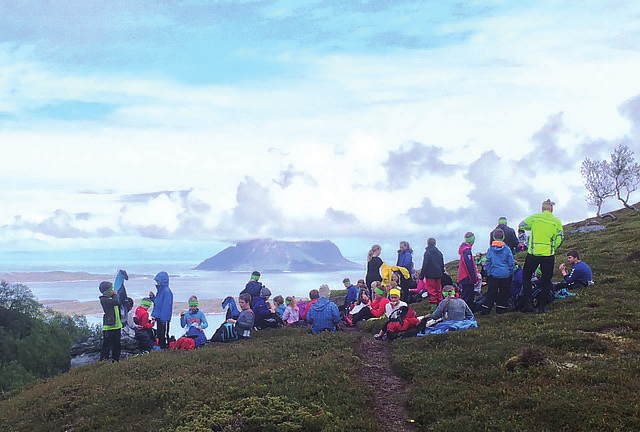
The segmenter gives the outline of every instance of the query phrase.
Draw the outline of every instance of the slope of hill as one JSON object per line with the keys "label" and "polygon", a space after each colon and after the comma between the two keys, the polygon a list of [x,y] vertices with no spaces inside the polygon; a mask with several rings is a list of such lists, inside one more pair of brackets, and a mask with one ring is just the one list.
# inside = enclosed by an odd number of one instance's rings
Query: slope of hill
{"label": "slope of hill", "polygon": [[322,241],[301,241],[293,242],[264,239],[241,241],[234,246],[229,247],[212,257],[205,260],[193,269],[195,270],[236,271],[250,271],[255,270],[268,271],[318,272],[362,269],[362,266],[344,258],[336,245],[328,240]]}
{"label": "slope of hill", "polygon": [[[566,239],[557,256],[556,267],[569,249],[578,249],[594,271],[595,287],[579,290],[577,296],[552,302],[550,315],[513,313],[478,317],[479,329],[396,341],[389,345],[393,370],[408,382],[407,430],[627,431],[640,429],[640,252],[640,212],[616,211],[617,220],[597,221],[608,228],[602,231],[580,234],[572,228],[591,221],[566,226]],[[368,386],[364,377],[373,374],[383,377],[389,371],[364,361],[369,352],[359,350],[360,341],[381,326],[381,322],[366,322],[359,331],[312,335],[299,328],[257,332],[251,341],[212,346],[189,352],[157,352],[118,364],[102,363],[87,366],[30,386],[0,401],[0,423],[3,429],[15,431],[163,430],[206,431],[375,431],[390,430],[379,416],[379,395],[389,390],[384,384]],[[428,306],[421,302],[414,307],[422,315]],[[384,396],[391,402],[398,395],[391,393]]]}

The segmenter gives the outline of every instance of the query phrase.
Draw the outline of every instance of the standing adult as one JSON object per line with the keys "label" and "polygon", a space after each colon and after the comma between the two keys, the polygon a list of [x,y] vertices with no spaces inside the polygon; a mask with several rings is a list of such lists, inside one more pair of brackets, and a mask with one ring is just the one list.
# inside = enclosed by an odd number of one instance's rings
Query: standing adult
{"label": "standing adult", "polygon": [[526,231],[530,231],[527,253],[523,268],[523,293],[525,302],[523,312],[533,312],[531,276],[539,266],[541,270],[541,276],[538,283],[541,291],[538,307],[538,313],[545,313],[554,270],[555,258],[555,252],[562,242],[563,238],[563,229],[562,222],[552,214],[555,203],[548,199],[542,203],[542,212],[530,216],[520,223],[520,228]]}
{"label": "standing adult", "polygon": [[505,235],[501,228],[497,228],[490,237],[494,238],[486,254],[486,267],[488,287],[488,291],[481,309],[481,314],[486,315],[490,314],[494,303],[496,304],[496,313],[501,314],[507,312],[510,289],[512,278],[515,268],[515,263],[511,249],[505,242]]}
{"label": "standing adult", "polygon": [[366,286],[371,289],[372,282],[377,281],[382,281],[382,276],[380,272],[380,268],[384,262],[380,259],[381,249],[380,245],[374,244],[368,253],[367,260]]}
{"label": "standing adult", "polygon": [[435,238],[429,238],[427,241],[427,246],[423,257],[422,268],[420,273],[420,277],[425,280],[425,286],[429,296],[429,301],[434,310],[443,298],[442,293],[442,287],[441,280],[445,272],[444,265],[443,255],[436,246],[436,242]]}
{"label": "standing adult", "polygon": [[397,264],[395,265],[406,268],[409,272],[409,275],[413,274],[413,251],[410,246],[410,244],[406,241],[400,241],[399,246]]}
{"label": "standing adult", "polygon": [[173,294],[169,287],[169,275],[165,272],[161,270],[154,278],[156,282],[157,295],[150,291],[149,298],[154,304],[152,315],[156,320],[157,330],[157,334],[160,348],[164,349],[168,348],[169,333],[173,307]]}
{"label": "standing adult", "polygon": [[461,292],[461,297],[466,303],[473,311],[475,300],[475,292],[474,287],[478,280],[476,267],[472,251],[472,247],[475,241],[475,236],[473,232],[467,232],[465,235],[465,240],[460,246],[458,251],[459,255],[458,285],[460,286]]}
{"label": "standing adult", "polygon": [[504,215],[498,218],[498,224],[496,228],[490,233],[490,245],[495,239],[494,233],[495,233],[497,229],[501,229],[504,234],[504,239],[502,240],[511,250],[512,254],[515,254],[517,250],[519,244],[519,240],[516,234],[515,230],[507,225],[507,219]]}

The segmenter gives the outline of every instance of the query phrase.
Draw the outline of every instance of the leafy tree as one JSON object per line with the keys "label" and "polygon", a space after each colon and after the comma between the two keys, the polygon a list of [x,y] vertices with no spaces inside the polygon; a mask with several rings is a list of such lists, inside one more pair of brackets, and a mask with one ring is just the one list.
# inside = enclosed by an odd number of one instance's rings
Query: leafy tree
{"label": "leafy tree", "polygon": [[634,161],[633,152],[625,144],[619,144],[611,155],[611,162],[609,165],[609,174],[613,180],[615,193],[617,197],[623,204],[627,208],[635,210],[633,206],[629,205],[628,201],[631,193],[635,191],[640,183],[640,165]]}
{"label": "leafy tree", "polygon": [[50,377],[69,370],[70,364],[70,349],[76,341],[93,335],[96,330],[88,326],[85,316],[68,316],[41,306],[28,287],[20,284],[9,284],[3,281],[0,285],[0,393],[15,389],[34,379]]}
{"label": "leafy tree", "polygon": [[588,193],[587,198],[587,203],[597,207],[597,216],[602,217],[600,213],[603,202],[607,198],[615,195],[614,181],[609,174],[609,165],[607,161],[593,161],[586,157],[581,166],[581,174],[584,179],[584,183]]}
{"label": "leafy tree", "polygon": [[0,281],[0,307],[11,310],[22,312],[32,317],[36,316],[40,313],[42,306],[37,300],[27,285],[19,284],[10,284],[5,281]]}

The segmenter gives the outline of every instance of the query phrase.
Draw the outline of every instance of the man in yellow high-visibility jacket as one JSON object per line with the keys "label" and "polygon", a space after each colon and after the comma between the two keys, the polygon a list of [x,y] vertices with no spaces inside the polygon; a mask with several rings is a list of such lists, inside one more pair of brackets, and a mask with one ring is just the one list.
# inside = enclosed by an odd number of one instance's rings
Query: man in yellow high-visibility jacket
{"label": "man in yellow high-visibility jacket", "polygon": [[538,313],[546,313],[546,307],[550,290],[552,286],[552,280],[555,264],[555,254],[563,239],[563,229],[562,222],[552,214],[555,203],[548,199],[542,203],[542,212],[530,216],[520,223],[520,228],[526,231],[530,231],[527,254],[523,268],[523,291],[525,302],[523,312],[533,312],[532,300],[531,277],[539,265],[541,271],[541,277],[538,284],[541,291],[538,304]]}

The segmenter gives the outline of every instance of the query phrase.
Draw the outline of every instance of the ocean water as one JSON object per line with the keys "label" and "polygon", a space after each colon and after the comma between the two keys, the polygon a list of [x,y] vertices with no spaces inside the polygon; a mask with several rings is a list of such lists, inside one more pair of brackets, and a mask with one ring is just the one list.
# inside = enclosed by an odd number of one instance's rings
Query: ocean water
{"label": "ocean water", "polygon": [[[236,297],[244,288],[250,277],[250,272],[224,272],[191,270],[196,264],[191,261],[179,262],[158,260],[153,262],[137,261],[110,263],[101,261],[79,262],[62,261],[58,262],[21,262],[9,265],[6,261],[2,263],[1,272],[35,272],[62,271],[109,275],[106,279],[113,282],[118,269],[124,269],[131,275],[147,275],[142,277],[133,277],[125,283],[128,294],[136,304],[151,291],[156,292],[153,277],[158,271],[166,271],[170,276],[170,285],[174,298],[174,302],[182,301],[186,302],[191,295],[196,295],[200,299],[222,299],[228,296]],[[260,281],[272,291],[272,298],[277,295],[287,296],[293,295],[299,298],[307,298],[310,290],[319,288],[321,284],[327,284],[332,289],[344,289],[343,278],[348,277],[355,283],[359,278],[364,278],[364,270],[316,273],[292,273],[288,272],[262,273]],[[98,301],[99,293],[98,286],[100,281],[74,280],[76,281],[34,282],[26,283],[39,301],[56,300]],[[209,338],[224,320],[224,314],[209,314],[204,310],[210,327],[204,331]],[[171,323],[171,334],[178,336],[181,332],[179,321],[179,311],[174,307],[174,316]],[[87,320],[92,324],[101,324],[102,315],[87,315]]]}

